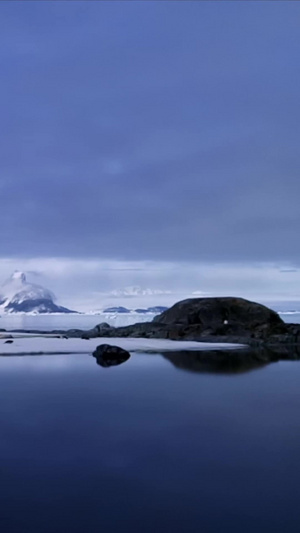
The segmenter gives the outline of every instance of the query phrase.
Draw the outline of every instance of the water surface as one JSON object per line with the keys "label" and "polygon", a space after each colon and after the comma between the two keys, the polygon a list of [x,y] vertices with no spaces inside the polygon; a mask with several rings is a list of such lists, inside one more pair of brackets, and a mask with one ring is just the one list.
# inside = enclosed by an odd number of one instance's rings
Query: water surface
{"label": "water surface", "polygon": [[155,532],[298,532],[300,516],[298,487],[300,475],[299,455],[300,439],[300,363],[296,361],[275,363],[246,372],[226,373],[192,372],[196,367],[189,360],[188,371],[175,357],[156,355],[132,354],[129,360],[120,366],[103,368],[89,355],[0,357],[0,381],[1,527],[7,533],[82,533],[100,531],[121,533],[134,531]]}

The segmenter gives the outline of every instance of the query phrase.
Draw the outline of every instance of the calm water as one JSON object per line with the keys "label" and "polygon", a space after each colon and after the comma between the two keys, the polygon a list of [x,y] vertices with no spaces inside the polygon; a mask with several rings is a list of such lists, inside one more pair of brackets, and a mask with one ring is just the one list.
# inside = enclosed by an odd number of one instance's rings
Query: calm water
{"label": "calm water", "polygon": [[0,357],[0,441],[1,471],[0,498],[1,504],[0,525],[5,533],[38,533],[151,532],[290,533],[299,531],[300,427],[300,362],[279,362],[248,372],[230,375],[194,372],[178,368],[176,358],[154,355],[136,354],[119,367],[103,368],[89,355],[14,357]]}

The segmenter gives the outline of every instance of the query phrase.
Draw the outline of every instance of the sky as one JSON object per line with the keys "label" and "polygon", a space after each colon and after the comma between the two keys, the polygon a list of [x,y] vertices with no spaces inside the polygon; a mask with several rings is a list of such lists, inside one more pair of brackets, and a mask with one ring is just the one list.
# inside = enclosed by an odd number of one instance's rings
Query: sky
{"label": "sky", "polygon": [[25,270],[32,281],[46,284],[58,295],[61,302],[84,307],[100,307],[105,295],[109,299],[111,291],[133,285],[164,291],[155,301],[160,303],[195,293],[239,295],[259,299],[300,298],[299,196],[300,72],[300,4],[296,2],[224,1],[215,2],[71,1],[0,2],[1,127],[0,158],[0,282],[15,269]]}

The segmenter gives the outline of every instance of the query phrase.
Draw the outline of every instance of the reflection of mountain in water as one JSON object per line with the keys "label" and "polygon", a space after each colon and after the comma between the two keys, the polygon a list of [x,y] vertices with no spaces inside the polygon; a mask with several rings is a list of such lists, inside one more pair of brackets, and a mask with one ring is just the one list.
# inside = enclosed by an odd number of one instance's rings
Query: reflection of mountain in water
{"label": "reflection of mountain in water", "polygon": [[281,360],[296,360],[300,358],[300,354],[296,347],[288,347],[278,350],[279,346],[274,350],[262,350],[247,349],[223,350],[214,350],[171,352],[164,353],[163,357],[171,362],[176,368],[193,372],[212,373],[219,373],[230,374],[247,372],[264,367],[269,363]]}

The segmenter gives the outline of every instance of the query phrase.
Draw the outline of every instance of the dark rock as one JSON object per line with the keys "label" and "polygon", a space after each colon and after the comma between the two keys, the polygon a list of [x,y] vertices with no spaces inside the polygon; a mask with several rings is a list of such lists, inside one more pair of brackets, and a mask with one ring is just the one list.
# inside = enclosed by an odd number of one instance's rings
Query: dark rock
{"label": "dark rock", "polygon": [[85,331],[80,329],[70,329],[65,332],[68,337],[71,338],[81,338],[82,335],[85,334]]}
{"label": "dark rock", "polygon": [[[106,323],[100,323],[93,328],[89,330],[75,329],[70,329],[66,331],[59,331],[59,333],[71,338],[83,338],[85,339],[101,337],[107,337],[105,336],[111,337],[113,336],[113,332],[115,328]],[[51,333],[57,333],[53,331],[52,331]]]}
{"label": "dark rock", "polygon": [[109,337],[113,336],[113,332],[115,328],[104,322],[105,323],[99,323],[101,324],[95,326],[93,329],[83,332],[82,338],[90,338],[105,337]]}
{"label": "dark rock", "polygon": [[93,355],[96,359],[98,364],[103,367],[107,367],[114,366],[121,364],[127,361],[130,357],[129,352],[125,350],[120,347],[106,344],[101,344],[103,345],[99,345],[93,353]]}
{"label": "dark rock", "polygon": [[107,323],[103,322],[95,326],[92,331],[95,331],[100,334],[104,334],[108,331],[114,330],[114,327],[111,326]]}
{"label": "dark rock", "polygon": [[154,323],[162,324],[171,327],[177,327],[181,326],[183,336],[196,333],[200,336],[207,336],[214,335],[223,336],[234,335],[265,339],[271,334],[283,334],[288,331],[285,324],[276,312],[260,304],[249,301],[242,298],[226,297],[217,297],[215,298],[202,298],[188,299],[177,303],[169,309],[153,319]]}
{"label": "dark rock", "polygon": [[143,322],[141,323],[137,323],[132,325],[115,328],[110,328],[110,330],[106,330],[102,335],[100,334],[97,336],[110,337],[130,337],[153,338],[168,338],[168,327],[163,325],[157,324],[152,323],[154,322]]}
{"label": "dark rock", "polygon": [[11,340],[7,340],[3,343],[7,344],[5,343],[10,344],[11,344],[15,341]]}

